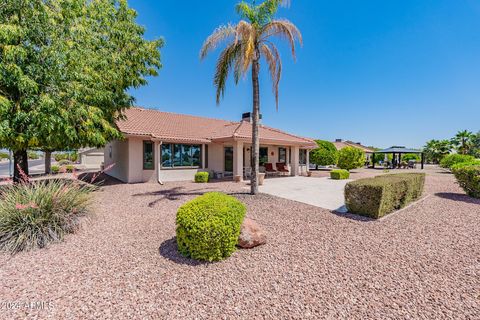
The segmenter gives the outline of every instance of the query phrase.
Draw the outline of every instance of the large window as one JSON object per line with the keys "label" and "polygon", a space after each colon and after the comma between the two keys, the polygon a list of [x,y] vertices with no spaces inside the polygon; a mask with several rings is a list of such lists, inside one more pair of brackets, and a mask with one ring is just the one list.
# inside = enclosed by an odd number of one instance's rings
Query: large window
{"label": "large window", "polygon": [[162,164],[162,168],[181,167],[201,167],[201,145],[174,144],[162,144],[161,150]]}
{"label": "large window", "polygon": [[306,165],[307,163],[307,150],[305,149],[300,149],[299,152],[299,164],[302,165]]}
{"label": "large window", "polygon": [[262,167],[265,163],[268,163],[268,148],[266,147],[261,147],[259,150],[259,163]]}
{"label": "large window", "polygon": [[143,169],[146,170],[154,170],[154,143],[151,141],[143,141]]}
{"label": "large window", "polygon": [[286,163],[286,148],[280,147],[279,149],[278,162],[281,163]]}

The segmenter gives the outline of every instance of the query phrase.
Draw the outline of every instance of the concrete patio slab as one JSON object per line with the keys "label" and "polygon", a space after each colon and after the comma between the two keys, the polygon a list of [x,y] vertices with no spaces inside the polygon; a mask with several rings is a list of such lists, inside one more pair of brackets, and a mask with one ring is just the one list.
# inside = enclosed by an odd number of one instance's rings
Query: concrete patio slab
{"label": "concrete patio slab", "polygon": [[321,178],[303,177],[299,176],[297,177],[292,177],[265,179],[264,185],[259,187],[260,192],[291,200],[300,202],[319,207],[340,212],[347,212],[344,200],[344,188],[347,183],[353,180],[333,180],[327,177]]}

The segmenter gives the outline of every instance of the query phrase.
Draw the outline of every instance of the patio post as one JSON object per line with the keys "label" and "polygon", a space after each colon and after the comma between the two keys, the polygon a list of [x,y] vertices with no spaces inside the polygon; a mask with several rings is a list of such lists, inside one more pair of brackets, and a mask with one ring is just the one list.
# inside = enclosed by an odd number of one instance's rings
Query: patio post
{"label": "patio post", "polygon": [[299,148],[298,146],[294,146],[293,148],[292,146],[291,161],[291,174],[292,176],[296,176],[299,175]]}
{"label": "patio post", "polygon": [[309,158],[310,150],[308,149],[306,149],[306,172],[309,172],[310,171],[309,167],[310,169],[310,163]]}
{"label": "patio post", "polygon": [[243,180],[243,142],[239,141],[235,141],[234,143],[233,158],[233,171],[234,179],[236,176],[240,176],[240,180]]}

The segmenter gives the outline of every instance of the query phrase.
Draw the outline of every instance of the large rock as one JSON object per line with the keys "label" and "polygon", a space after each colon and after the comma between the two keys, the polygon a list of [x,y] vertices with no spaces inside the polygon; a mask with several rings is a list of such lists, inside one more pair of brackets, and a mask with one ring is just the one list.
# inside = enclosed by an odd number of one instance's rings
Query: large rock
{"label": "large rock", "polygon": [[245,218],[241,227],[241,231],[238,242],[238,246],[242,248],[247,249],[255,247],[266,243],[266,235],[263,229],[253,219]]}

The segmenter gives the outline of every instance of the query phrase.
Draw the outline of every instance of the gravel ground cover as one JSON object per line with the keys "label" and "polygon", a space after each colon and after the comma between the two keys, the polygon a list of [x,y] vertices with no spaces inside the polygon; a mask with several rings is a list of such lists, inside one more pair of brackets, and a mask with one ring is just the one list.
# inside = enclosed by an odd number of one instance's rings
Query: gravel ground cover
{"label": "gravel ground cover", "polygon": [[[11,256],[0,253],[0,318],[9,319],[263,319],[480,319],[480,201],[468,197],[455,185],[452,175],[429,169],[426,184],[426,199],[377,222],[349,215],[335,214],[327,210],[267,195],[252,197],[246,194],[245,185],[223,182],[200,185],[192,183],[145,184],[129,185],[111,183],[96,194],[96,214],[84,222],[81,231],[67,237],[66,241],[41,250]],[[175,212],[182,203],[205,192],[219,190],[233,194],[246,203],[249,215],[264,227],[268,237],[268,244],[254,249],[237,251],[227,261],[211,264],[199,263],[182,257],[177,253],[175,241]],[[364,170],[351,178],[377,174]]]}

